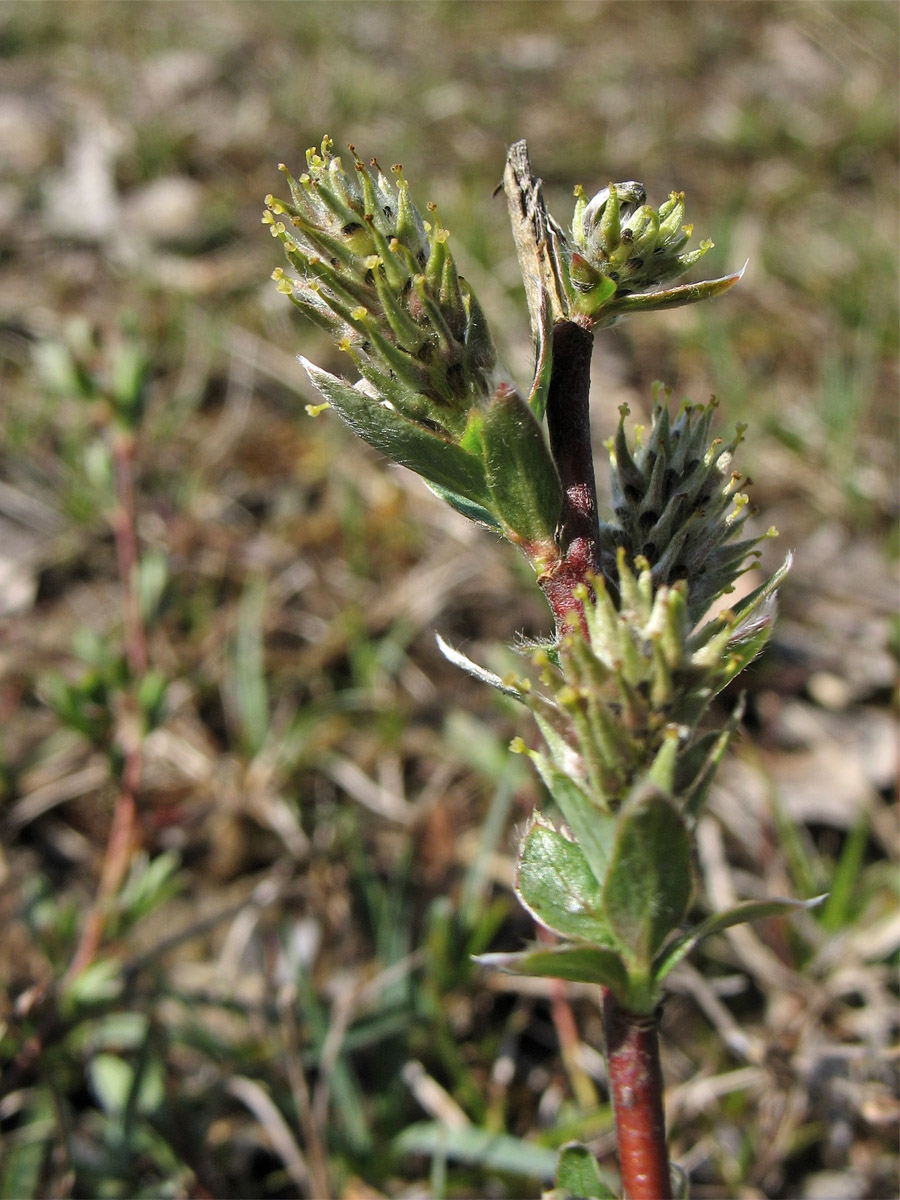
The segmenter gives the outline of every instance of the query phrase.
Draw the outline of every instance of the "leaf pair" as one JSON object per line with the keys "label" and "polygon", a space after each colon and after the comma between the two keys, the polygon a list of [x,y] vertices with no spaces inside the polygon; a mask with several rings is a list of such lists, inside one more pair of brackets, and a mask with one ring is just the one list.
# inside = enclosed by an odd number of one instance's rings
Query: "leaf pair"
{"label": "leaf pair", "polygon": [[627,1011],[648,1014],[659,1004],[664,978],[702,938],[733,925],[819,904],[823,896],[806,902],[783,899],[744,902],[679,933],[690,904],[693,887],[690,839],[686,821],[671,798],[648,782],[638,788],[616,817],[596,811],[583,791],[559,773],[554,794],[568,820],[572,817],[580,833],[577,843],[537,814],[521,841],[515,890],[521,903],[541,925],[564,940],[559,946],[535,946],[520,953],[483,955],[477,961],[518,974],[553,977],[608,987]]}

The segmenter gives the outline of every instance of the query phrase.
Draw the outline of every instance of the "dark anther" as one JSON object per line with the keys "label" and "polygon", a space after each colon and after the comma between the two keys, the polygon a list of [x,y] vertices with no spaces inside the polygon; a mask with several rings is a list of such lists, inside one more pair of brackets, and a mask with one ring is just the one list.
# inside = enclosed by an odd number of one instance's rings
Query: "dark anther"
{"label": "dark anther", "polygon": [[465,394],[466,387],[465,382],[465,373],[461,363],[453,363],[447,369],[446,375],[449,388],[455,396],[461,396]]}

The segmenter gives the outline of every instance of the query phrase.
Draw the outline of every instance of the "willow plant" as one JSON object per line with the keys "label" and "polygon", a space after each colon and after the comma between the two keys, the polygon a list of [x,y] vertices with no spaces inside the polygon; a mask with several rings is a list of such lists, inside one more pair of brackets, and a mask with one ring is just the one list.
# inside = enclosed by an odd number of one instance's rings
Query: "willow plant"
{"label": "willow plant", "polygon": [[[612,512],[602,519],[598,509],[588,412],[593,334],[626,316],[713,298],[736,284],[742,272],[698,283],[676,283],[711,247],[709,240],[690,251],[683,193],[674,193],[654,209],[639,182],[611,183],[591,198],[576,187],[574,219],[568,233],[549,214],[522,141],[510,149],[503,178],[535,343],[535,372],[527,398],[503,373],[483,310],[455,263],[434,205],[420,213],[399,165],[388,174],[355,155],[348,170],[327,137],[297,179],[283,166],[290,198],[267,197],[265,219],[289,263],[273,273],[279,289],[351,359],[355,381],[301,361],[327,407],[377,450],[414,471],[451,507],[514,543],[531,565],[554,617],[554,637],[524,648],[522,671],[501,679],[440,641],[450,661],[519,700],[532,715],[543,742],[537,749],[518,737],[511,748],[529,756],[556,805],[556,817],[535,811],[518,845],[515,889],[520,902],[553,938],[511,954],[484,955],[481,961],[513,972],[600,985],[623,1193],[630,1200],[659,1200],[682,1190],[666,1151],[656,1023],[667,975],[702,938],[716,930],[797,907],[793,900],[750,901],[692,924],[692,835],[718,766],[740,718],[740,702],[722,727],[709,729],[710,702],[761,652],[773,630],[776,590],[791,562],[732,604],[723,600],[758,557],[760,538],[743,536],[748,507],[743,477],[731,467],[742,429],[728,441],[712,434],[716,403],[672,409],[667,392],[658,389],[649,426],[627,435],[625,407],[608,442]],[[587,1149],[572,1144],[562,1151],[554,1196],[610,1196]]]}

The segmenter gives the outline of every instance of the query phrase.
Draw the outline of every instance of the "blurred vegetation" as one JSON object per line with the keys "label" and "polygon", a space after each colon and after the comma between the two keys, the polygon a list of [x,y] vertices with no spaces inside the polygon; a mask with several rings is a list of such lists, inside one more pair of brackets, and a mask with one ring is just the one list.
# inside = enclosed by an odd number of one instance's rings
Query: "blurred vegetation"
{"label": "blurred vegetation", "polygon": [[[403,167],[417,197],[434,199],[513,373],[526,385],[531,367],[527,314],[499,184],[507,144],[525,136],[556,218],[569,220],[573,186],[640,177],[653,203],[682,188],[699,232],[714,236],[707,274],[750,263],[742,285],[717,305],[659,314],[600,336],[595,356],[598,452],[622,402],[646,414],[659,377],[680,397],[721,396],[724,424],[750,421],[743,459],[761,521],[798,552],[774,643],[749,680],[747,735],[726,766],[702,835],[698,873],[710,897],[832,894],[818,914],[723,934],[675,978],[662,1029],[673,1154],[690,1172],[694,1197],[888,1197],[895,1194],[897,1127],[896,615],[898,428],[898,15],[892,3],[542,2],[115,4],[91,1],[0,6],[0,831],[0,1130],[0,1196],[537,1196],[565,1140],[582,1137],[613,1168],[596,996],[479,972],[469,954],[520,947],[531,931],[511,896],[510,830],[538,799],[538,785],[505,749],[516,727],[510,709],[441,660],[432,631],[500,668],[503,642],[550,627],[525,566],[324,418],[304,416],[311,394],[294,354],[348,370],[268,281],[279,256],[259,222],[263,197],[324,133]],[[96,901],[128,754],[139,755],[138,853],[103,909],[102,938],[86,971],[66,976]],[[123,581],[117,562],[116,430],[132,433],[137,573]],[[148,356],[140,412],[109,409],[123,344]],[[136,673],[127,630],[127,597],[139,598],[148,670]],[[90,344],[81,377],[66,379],[63,345]],[[566,1003],[585,1041],[567,1036]]]}

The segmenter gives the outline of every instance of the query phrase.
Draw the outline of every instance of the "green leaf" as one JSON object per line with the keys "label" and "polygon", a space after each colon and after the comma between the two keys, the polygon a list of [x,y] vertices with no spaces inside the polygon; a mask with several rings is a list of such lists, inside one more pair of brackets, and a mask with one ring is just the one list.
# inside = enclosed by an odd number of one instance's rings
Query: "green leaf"
{"label": "green leaf", "polygon": [[[596,880],[602,885],[609,868],[616,828],[615,818],[601,809],[575,780],[544,755],[537,752],[529,753],[538,770],[544,783],[573,833]],[[535,711],[535,717],[545,737],[550,742],[544,720]]]}
{"label": "green leaf", "polygon": [[741,279],[746,268],[746,263],[740,271],[717,279],[682,285],[645,293],[636,293],[625,296],[617,296],[602,315],[626,315],[639,311],[653,311],[690,304],[720,295],[727,291]]}
{"label": "green leaf", "polygon": [[262,748],[269,736],[271,715],[264,649],[264,626],[267,597],[265,584],[261,581],[253,580],[247,582],[239,605],[237,627],[233,648],[229,683],[244,749],[251,756],[256,755]]}
{"label": "green leaf", "polygon": [[162,598],[169,579],[169,564],[167,556],[161,551],[148,550],[141,557],[138,569],[138,593],[141,616],[146,624],[150,624],[158,615]]}
{"label": "green leaf", "polygon": [[439,648],[448,661],[479,681],[493,687],[504,694],[524,702],[524,693],[512,684],[506,682],[495,673],[475,663],[455,647],[450,646],[440,635],[436,634],[436,639]]}
{"label": "green leaf", "polygon": [[703,807],[719,766],[743,715],[745,698],[741,695],[724,729],[711,731],[699,739],[687,754],[681,756],[677,765],[674,792],[680,796],[684,812],[690,816],[696,817]]}
{"label": "green leaf", "polygon": [[514,1137],[471,1126],[452,1128],[437,1122],[423,1122],[409,1126],[394,1140],[393,1147],[402,1154],[440,1155],[450,1159],[520,1176],[550,1180],[554,1176],[557,1160],[555,1151]]}
{"label": "green leaf", "polygon": [[835,933],[850,920],[855,907],[861,900],[859,882],[863,866],[870,826],[870,814],[864,811],[851,829],[843,845],[831,879],[831,888],[827,903],[821,915],[821,927],[828,933]]}
{"label": "green leaf", "polygon": [[142,716],[147,730],[152,730],[159,725],[164,714],[164,708],[168,687],[168,680],[164,672],[152,668],[138,682],[136,693],[136,697],[138,709]]}
{"label": "green leaf", "polygon": [[18,1127],[5,1132],[0,1179],[0,1200],[30,1200],[45,1195],[46,1179],[42,1181],[44,1161],[58,1143],[59,1137],[55,1103],[50,1089],[42,1087],[33,1091],[29,1089],[23,1095],[29,1098],[19,1116]]}
{"label": "green leaf", "polygon": [[794,554],[788,553],[782,565],[765,581],[731,608],[730,613],[718,615],[697,629],[688,640],[687,650],[693,654],[717,636],[725,628],[735,628],[745,621],[771,597],[775,597],[778,588],[792,567]]}
{"label": "green leaf", "polygon": [[107,1003],[117,998],[121,993],[123,982],[121,971],[121,963],[114,957],[93,962],[86,967],[68,983],[63,994],[61,1006],[66,1014],[76,1012],[83,1006]]}
{"label": "green leaf", "polygon": [[792,911],[810,909],[819,905],[827,899],[827,893],[808,900],[799,900],[780,898],[758,901],[744,901],[729,909],[711,916],[699,925],[681,935],[667,947],[665,953],[653,966],[653,978],[659,982],[704,938],[735,925],[775,916],[783,915]]}
{"label": "green leaf", "polygon": [[137,427],[143,414],[149,367],[148,359],[143,349],[136,341],[129,339],[118,345],[111,353],[110,396],[117,415],[126,428],[132,429]]}
{"label": "green leaf", "polygon": [[500,525],[493,515],[484,507],[430,481],[425,479],[427,486],[441,499],[462,515],[468,519],[493,529],[499,529]]}
{"label": "green leaf", "polygon": [[599,275],[596,284],[587,291],[579,294],[576,302],[576,306],[578,310],[590,316],[601,315],[601,311],[610,299],[615,296],[617,289],[616,282],[605,275]]}
{"label": "green leaf", "polygon": [[517,538],[529,543],[553,543],[562,505],[562,490],[558,475],[541,428],[525,401],[512,388],[504,387],[496,392],[485,414],[483,432],[484,457],[487,481],[492,500],[492,507],[503,523]]}
{"label": "green leaf", "polygon": [[571,1142],[560,1148],[556,1177],[556,1187],[578,1200],[615,1200],[616,1194],[605,1181],[596,1158],[586,1146],[577,1142]]}
{"label": "green leaf", "polygon": [[557,978],[577,982],[607,986],[619,996],[627,995],[628,978],[625,966],[620,956],[612,950],[600,946],[563,944],[553,947],[538,947],[515,953],[492,953],[476,956],[474,960],[482,966],[491,967],[517,975]]}
{"label": "green leaf", "polygon": [[521,842],[517,867],[516,892],[522,904],[542,925],[566,938],[608,944],[613,941],[603,915],[601,886],[595,877],[581,848],[541,819],[538,814]]}
{"label": "green leaf", "polygon": [[92,1088],[103,1110],[111,1114],[121,1114],[131,1105],[140,1113],[151,1112],[159,1107],[164,1098],[164,1082],[160,1064],[154,1060],[146,1069],[136,1069],[132,1063],[117,1055],[106,1053],[101,1053],[94,1056],[89,1065],[88,1072]]}
{"label": "green leaf", "polygon": [[313,384],[340,416],[358,435],[383,454],[420,475],[429,482],[490,512],[493,508],[481,461],[444,436],[433,432],[360,391],[345,380],[333,376],[301,357],[303,364]]}
{"label": "green leaf", "polygon": [[680,924],[687,910],[692,890],[689,835],[683,818],[671,800],[654,788],[644,785],[628,801],[620,814],[612,861],[604,888],[604,910],[610,929],[636,962],[647,968],[667,936]]}
{"label": "green leaf", "polygon": [[144,851],[135,857],[124,885],[117,899],[117,906],[125,923],[129,926],[144,918],[176,895],[180,887],[178,876],[180,858],[175,851],[166,851],[150,859]]}

